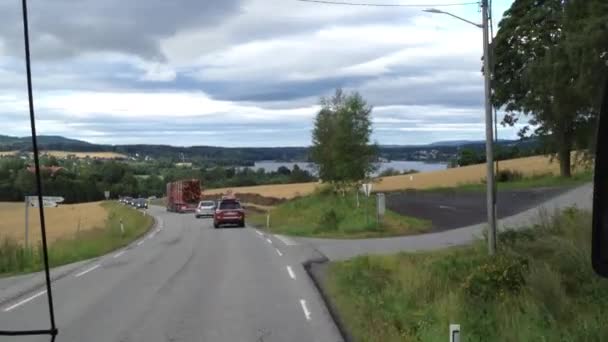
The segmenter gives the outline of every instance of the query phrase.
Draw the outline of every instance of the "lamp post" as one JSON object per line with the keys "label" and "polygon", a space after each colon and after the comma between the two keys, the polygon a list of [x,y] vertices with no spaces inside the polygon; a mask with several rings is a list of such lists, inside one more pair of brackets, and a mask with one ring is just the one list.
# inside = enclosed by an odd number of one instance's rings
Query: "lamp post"
{"label": "lamp post", "polygon": [[487,207],[487,217],[489,229],[488,232],[488,251],[490,255],[495,254],[496,248],[496,212],[495,208],[496,198],[496,193],[494,173],[493,138],[492,122],[493,120],[492,115],[490,73],[490,58],[489,33],[488,0],[481,0],[482,18],[482,24],[478,24],[448,12],[436,9],[428,9],[423,11],[430,13],[445,14],[473,25],[483,30],[484,79],[485,109],[486,147],[486,155],[487,173],[486,177],[487,195],[486,201]]}

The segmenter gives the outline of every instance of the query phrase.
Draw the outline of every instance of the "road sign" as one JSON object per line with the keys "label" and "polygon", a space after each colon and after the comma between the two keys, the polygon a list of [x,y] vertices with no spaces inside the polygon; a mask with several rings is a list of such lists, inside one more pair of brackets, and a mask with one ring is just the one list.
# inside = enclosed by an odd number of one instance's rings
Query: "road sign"
{"label": "road sign", "polygon": [[[64,201],[64,197],[50,196],[43,196],[43,205],[45,208],[50,207],[57,207],[59,203]],[[26,203],[30,206],[38,208],[39,206],[38,196],[26,196]]]}
{"label": "road sign", "polygon": [[[48,201],[53,202],[60,203],[64,201],[64,198],[60,196],[43,196],[43,199]],[[30,196],[33,198],[38,198],[35,196]]]}
{"label": "road sign", "polygon": [[104,191],[104,195],[106,200],[108,200],[110,196],[110,191]]}
{"label": "road sign", "polygon": [[362,191],[366,194],[364,195],[369,196],[371,192],[372,188],[372,183],[365,183],[363,184],[362,185]]}

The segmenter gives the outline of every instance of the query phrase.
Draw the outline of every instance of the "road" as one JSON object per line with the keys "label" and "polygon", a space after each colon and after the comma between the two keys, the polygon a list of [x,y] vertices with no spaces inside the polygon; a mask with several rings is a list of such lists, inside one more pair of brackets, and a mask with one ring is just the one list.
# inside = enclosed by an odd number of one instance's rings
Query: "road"
{"label": "road", "polygon": [[[168,213],[157,206],[149,210],[157,218],[157,226],[146,237],[126,248],[91,262],[53,283],[56,319],[59,330],[57,342],[85,341],[90,342],[166,341],[271,342],[276,341],[329,342],[342,340],[320,296],[302,266],[304,259],[314,257],[314,251],[288,243],[250,228],[241,229],[237,228],[213,229],[210,219],[195,219],[193,215]],[[49,327],[46,297],[41,288],[0,305],[0,329],[40,329]],[[0,337],[0,341],[49,341],[48,336]]]}
{"label": "road", "polygon": [[[458,228],[425,234],[387,238],[374,238],[357,240],[305,238],[295,238],[297,243],[309,246],[320,252],[331,261],[343,260],[366,254],[391,254],[401,252],[408,252],[440,249],[460,245],[468,244],[482,237],[483,232],[487,225],[483,222]],[[576,207],[586,210],[591,210],[592,202],[593,185],[589,183],[569,190],[536,206],[507,217],[498,220],[498,229],[503,230],[508,228],[513,229],[532,226],[543,218],[567,207]],[[436,210],[437,216],[449,213],[447,211]]]}
{"label": "road", "polygon": [[[437,191],[433,192],[423,191],[409,191],[398,193],[391,193],[387,195],[387,207],[392,210],[404,215],[430,220],[433,226],[433,231],[442,231],[481,223],[487,221],[486,200],[486,192],[469,191]],[[513,190],[502,190],[497,193],[497,215],[499,219],[511,216],[539,205],[570,190],[570,188],[560,187],[551,187],[547,188],[540,188]]]}

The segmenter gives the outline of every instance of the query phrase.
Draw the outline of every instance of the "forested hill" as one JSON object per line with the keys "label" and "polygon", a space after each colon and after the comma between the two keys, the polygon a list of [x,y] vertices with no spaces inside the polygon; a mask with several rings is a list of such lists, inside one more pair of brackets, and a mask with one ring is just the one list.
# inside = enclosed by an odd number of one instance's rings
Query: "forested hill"
{"label": "forested hill", "polygon": [[[156,159],[160,158],[174,161],[189,160],[187,161],[198,160],[230,165],[240,164],[247,165],[257,161],[267,160],[288,161],[308,161],[308,147],[225,147],[203,146],[179,147],[175,146],[138,144],[134,145],[113,145],[95,144],[79,140],[71,139],[59,136],[38,136],[38,143],[41,150],[54,150],[74,152],[115,152],[125,154],[129,156],[142,158],[146,156]],[[468,148],[482,152],[485,146],[483,141],[445,141],[426,145],[412,145],[408,146],[390,145],[379,146],[379,157],[389,160],[412,160],[447,161],[454,157],[461,148]],[[31,137],[15,137],[0,135],[0,151],[31,151]],[[539,147],[535,140],[523,141],[500,140],[499,145],[530,154]]]}

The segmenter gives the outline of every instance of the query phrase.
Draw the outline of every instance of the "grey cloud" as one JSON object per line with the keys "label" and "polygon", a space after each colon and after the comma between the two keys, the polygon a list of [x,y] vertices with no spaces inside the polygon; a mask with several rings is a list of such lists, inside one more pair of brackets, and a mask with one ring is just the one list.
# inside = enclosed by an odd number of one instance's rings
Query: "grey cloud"
{"label": "grey cloud", "polygon": [[[205,27],[216,25],[227,17],[238,12],[240,0],[184,0],[176,1],[154,0],[82,0],[78,1],[64,0],[37,0],[29,2],[31,44],[33,57],[47,59],[71,56],[86,52],[112,51],[136,55],[146,58],[160,60],[164,58],[160,51],[159,42],[161,38],[170,36],[179,30],[194,27]],[[19,56],[23,52],[21,13],[20,2],[14,1],[0,4],[0,34],[6,42],[8,53]]]}

